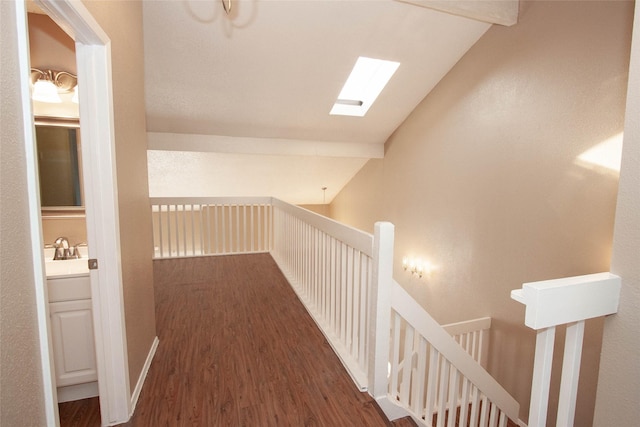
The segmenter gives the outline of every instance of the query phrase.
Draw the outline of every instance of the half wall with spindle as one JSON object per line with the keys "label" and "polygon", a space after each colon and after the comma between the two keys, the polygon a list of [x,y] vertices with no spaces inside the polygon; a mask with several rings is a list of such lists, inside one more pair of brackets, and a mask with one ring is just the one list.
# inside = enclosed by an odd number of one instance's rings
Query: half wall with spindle
{"label": "half wall with spindle", "polygon": [[369,328],[368,313],[372,275],[373,236],[369,234],[295,206],[274,199],[273,211],[274,241],[272,255],[279,266],[338,355],[360,389],[365,390],[367,386],[366,376],[368,361],[367,357]]}
{"label": "half wall with spindle", "polygon": [[269,252],[272,244],[272,208],[270,196],[261,198],[151,198],[154,246],[154,259],[192,256]]}
{"label": "half wall with spindle", "polygon": [[[389,369],[389,395],[391,400],[408,409],[414,419],[422,425],[442,427],[458,427],[477,426],[506,427],[509,419],[518,421],[519,405],[480,365],[476,359],[482,357],[478,348],[480,332],[462,333],[458,336],[468,335],[473,343],[473,335],[477,335],[475,346],[459,342],[442,327],[394,280],[392,292],[392,325],[391,350]],[[452,325],[448,328],[454,333],[461,332],[462,325]],[[478,320],[480,328],[484,327],[486,320]]]}
{"label": "half wall with spindle", "polygon": [[526,283],[521,288],[511,292],[511,297],[526,306],[525,317],[525,325],[536,330],[536,344],[528,426],[533,427],[543,427],[547,425],[547,415],[552,369],[556,326],[567,325],[558,402],[556,427],[572,427],[574,422],[584,334],[585,320],[617,313],[620,298],[621,278],[608,272],[593,274]]}

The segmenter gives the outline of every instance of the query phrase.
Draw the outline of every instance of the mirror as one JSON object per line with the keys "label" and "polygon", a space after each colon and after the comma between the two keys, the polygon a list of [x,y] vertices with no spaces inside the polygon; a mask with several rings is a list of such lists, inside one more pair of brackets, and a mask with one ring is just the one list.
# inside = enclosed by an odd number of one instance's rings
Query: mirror
{"label": "mirror", "polygon": [[75,211],[84,212],[84,197],[82,185],[81,148],[79,121],[75,119],[57,119],[40,117],[35,119],[36,139],[37,147],[41,206],[43,211]]}

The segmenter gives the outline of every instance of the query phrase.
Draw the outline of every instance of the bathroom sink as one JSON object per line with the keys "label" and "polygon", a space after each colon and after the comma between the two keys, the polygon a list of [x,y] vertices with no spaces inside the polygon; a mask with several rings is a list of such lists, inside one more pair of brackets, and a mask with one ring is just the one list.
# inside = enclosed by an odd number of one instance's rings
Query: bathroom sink
{"label": "bathroom sink", "polygon": [[79,251],[81,258],[64,260],[53,260],[53,250],[49,248],[44,249],[46,278],[69,277],[87,275],[89,274],[88,263],[88,252],[86,247],[80,247]]}
{"label": "bathroom sink", "polygon": [[47,278],[65,277],[69,277],[89,274],[88,263],[88,258],[78,258],[80,259],[58,260],[53,260],[49,259],[45,260],[45,269]]}

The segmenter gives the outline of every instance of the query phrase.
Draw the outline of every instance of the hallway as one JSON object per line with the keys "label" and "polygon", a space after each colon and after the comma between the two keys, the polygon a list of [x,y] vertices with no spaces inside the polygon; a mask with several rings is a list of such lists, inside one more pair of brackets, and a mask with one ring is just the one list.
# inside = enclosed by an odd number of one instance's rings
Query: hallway
{"label": "hallway", "polygon": [[390,424],[369,395],[358,391],[337,357],[281,273],[269,254],[192,258],[154,261],[154,275],[157,329],[160,344],[150,369],[133,417],[126,426],[369,426],[414,425],[409,419]]}

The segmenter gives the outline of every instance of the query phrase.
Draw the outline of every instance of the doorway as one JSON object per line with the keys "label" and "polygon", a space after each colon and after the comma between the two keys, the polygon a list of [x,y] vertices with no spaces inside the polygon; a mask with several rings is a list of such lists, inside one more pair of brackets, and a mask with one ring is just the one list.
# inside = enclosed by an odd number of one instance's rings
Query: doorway
{"label": "doorway", "polygon": [[[113,425],[126,422],[130,415],[130,394],[123,309],[118,217],[115,174],[110,49],[109,38],[82,3],[70,0],[35,0],[36,4],[75,41],[78,78],[82,83],[79,92],[81,131],[85,141],[82,154],[84,169],[85,204],[89,258],[98,260],[99,269],[90,270],[91,290],[102,425]],[[27,167],[32,252],[36,285],[38,319],[47,421],[48,426],[59,426],[56,388],[49,336],[51,329],[44,272],[43,243],[37,174],[33,112],[31,104],[29,45],[26,3],[19,0],[16,5],[23,112],[25,150],[28,158]]]}

